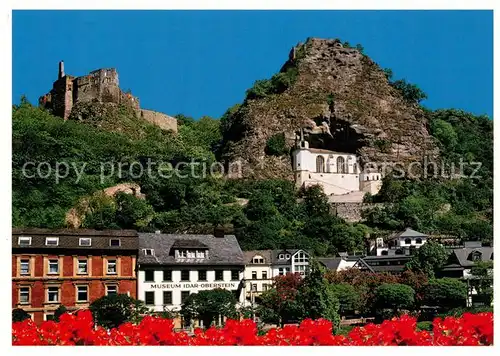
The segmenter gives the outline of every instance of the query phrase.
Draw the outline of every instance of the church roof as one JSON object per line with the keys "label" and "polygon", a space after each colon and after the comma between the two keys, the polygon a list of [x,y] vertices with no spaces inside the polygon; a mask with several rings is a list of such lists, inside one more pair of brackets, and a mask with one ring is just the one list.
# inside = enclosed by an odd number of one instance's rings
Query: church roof
{"label": "church roof", "polygon": [[334,151],[324,149],[314,148],[309,148],[309,151],[313,153],[331,154],[335,154],[350,155],[355,156],[355,153],[351,153]]}

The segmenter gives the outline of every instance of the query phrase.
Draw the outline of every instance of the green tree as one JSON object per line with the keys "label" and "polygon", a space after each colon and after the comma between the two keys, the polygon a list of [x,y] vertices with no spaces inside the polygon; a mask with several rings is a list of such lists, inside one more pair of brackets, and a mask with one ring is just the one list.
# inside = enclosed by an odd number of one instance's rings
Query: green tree
{"label": "green tree", "polygon": [[272,136],[267,140],[265,150],[266,154],[276,156],[281,156],[285,155],[288,151],[287,147],[286,146],[286,142],[284,133],[278,133]]}
{"label": "green tree", "polygon": [[424,304],[431,306],[439,306],[445,309],[449,309],[457,307],[462,307],[466,305],[467,291],[467,286],[463,281],[452,278],[442,278],[440,279],[431,279],[424,289]]}
{"label": "green tree", "polygon": [[458,141],[458,136],[453,127],[451,123],[445,121],[440,119],[436,119],[431,121],[431,125],[430,126],[432,135],[437,138],[446,149],[451,150],[457,145]]}
{"label": "green tree", "polygon": [[54,321],[59,322],[60,318],[60,316],[66,313],[67,312],[67,308],[63,305],[62,304],[55,310],[54,315]]}
{"label": "green tree", "polygon": [[427,99],[427,96],[417,85],[409,83],[403,79],[402,80],[398,80],[391,83],[394,88],[400,91],[403,97],[407,102],[412,103],[420,103],[422,100]]}
{"label": "green tree", "polygon": [[18,308],[12,310],[12,322],[20,322],[22,321],[30,318],[30,316],[25,310]]}
{"label": "green tree", "polygon": [[471,277],[469,280],[470,285],[476,290],[478,297],[484,301],[486,305],[491,305],[493,298],[493,261],[477,261],[471,269]]}
{"label": "green tree", "polygon": [[410,310],[414,307],[415,299],[415,291],[409,286],[396,283],[394,284],[383,284],[375,289],[375,295],[374,306],[377,310],[392,309],[394,316],[401,310]]}
{"label": "green tree", "polygon": [[309,271],[298,291],[298,301],[302,304],[304,312],[304,317],[314,319],[323,318],[331,321],[337,327],[341,321],[338,313],[339,309],[339,301],[336,296],[335,291],[324,277],[321,267],[317,261],[314,260],[310,262]]}
{"label": "green tree", "polygon": [[237,314],[236,309],[236,305],[237,301],[235,295],[230,291],[223,289],[215,289],[211,290],[206,290],[191,294],[182,305],[180,313],[186,320],[192,320],[196,319],[203,320],[204,325],[208,326],[213,323],[217,323],[219,317],[235,318]]}
{"label": "green tree", "polygon": [[130,297],[125,294],[119,294],[113,295],[104,296],[91,303],[90,308],[96,323],[106,328],[115,328],[126,322],[138,322],[143,315],[148,313],[148,309],[143,302]]}
{"label": "green tree", "polygon": [[335,284],[331,285],[331,289],[339,301],[339,315],[348,315],[353,313],[358,310],[361,304],[360,295],[358,291],[352,285],[345,283]]}
{"label": "green tree", "polygon": [[412,257],[410,261],[406,264],[405,268],[417,272],[421,272],[425,274],[430,277],[434,277],[437,271],[439,271],[446,263],[448,258],[448,254],[443,246],[436,242],[430,240],[420,247]]}

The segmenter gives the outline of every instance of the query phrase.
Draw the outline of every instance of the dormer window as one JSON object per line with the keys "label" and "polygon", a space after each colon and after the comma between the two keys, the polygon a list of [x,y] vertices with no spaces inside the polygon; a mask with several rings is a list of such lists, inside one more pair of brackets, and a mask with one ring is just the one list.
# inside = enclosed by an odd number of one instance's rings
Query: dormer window
{"label": "dormer window", "polygon": [[252,263],[255,264],[264,264],[264,260],[263,257],[259,256],[255,256],[254,258],[253,256]]}
{"label": "dormer window", "polygon": [[417,238],[416,240],[416,244],[422,244],[422,239],[421,238]]}
{"label": "dormer window", "polygon": [[79,246],[91,246],[91,238],[80,238],[79,241]]}
{"label": "dormer window", "polygon": [[186,258],[187,255],[185,250],[178,250],[176,251],[177,253],[177,257],[180,258]]}
{"label": "dormer window", "polygon": [[475,262],[481,260],[482,254],[480,251],[473,251],[469,256],[469,258],[468,259]]}
{"label": "dormer window", "polygon": [[196,250],[196,258],[205,258],[205,251],[198,250],[197,252]]}
{"label": "dormer window", "polygon": [[290,259],[291,255],[290,257],[290,254],[286,254],[285,257],[286,259]]}
{"label": "dormer window", "polygon": [[284,254],[279,254],[279,257],[277,257],[281,260],[282,260],[286,257],[285,256]]}
{"label": "dormer window", "polygon": [[143,252],[145,256],[154,256],[154,249],[143,249]]}
{"label": "dormer window", "polygon": [[120,245],[120,239],[111,239],[110,242],[110,246],[115,247],[119,247]]}
{"label": "dormer window", "polygon": [[18,239],[18,245],[21,246],[30,246],[31,244],[31,237],[24,236],[20,236]]}
{"label": "dormer window", "polygon": [[411,239],[409,238],[407,238],[404,240],[405,244],[411,244]]}
{"label": "dormer window", "polygon": [[59,238],[57,237],[46,237],[45,245],[48,246],[58,246],[59,240]]}

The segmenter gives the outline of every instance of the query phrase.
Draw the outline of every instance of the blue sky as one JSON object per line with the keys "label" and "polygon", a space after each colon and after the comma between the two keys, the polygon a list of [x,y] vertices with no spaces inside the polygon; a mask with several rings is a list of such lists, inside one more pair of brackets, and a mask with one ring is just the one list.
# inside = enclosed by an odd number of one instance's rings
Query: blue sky
{"label": "blue sky", "polygon": [[78,76],[103,67],[117,67],[122,89],[131,89],[133,94],[139,97],[142,107],[164,112],[171,115],[181,113],[198,118],[204,115],[219,117],[231,106],[243,100],[246,91],[256,80],[272,77],[286,60],[291,47],[309,37],[339,38],[352,44],[362,43],[367,54],[384,68],[391,68],[396,79],[404,78],[420,86],[430,97],[423,104],[432,109],[452,107],[492,117],[493,109],[493,11],[13,11],[13,98],[16,103],[23,93],[35,104],[39,96],[50,90],[52,83],[57,77],[58,61],[65,60],[66,73]]}

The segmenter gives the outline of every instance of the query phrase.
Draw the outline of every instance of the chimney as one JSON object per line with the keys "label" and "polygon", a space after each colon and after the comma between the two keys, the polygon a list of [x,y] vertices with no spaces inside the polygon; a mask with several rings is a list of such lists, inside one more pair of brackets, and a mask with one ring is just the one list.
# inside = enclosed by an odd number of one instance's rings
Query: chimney
{"label": "chimney", "polygon": [[64,61],[60,61],[59,63],[59,67],[58,78],[59,79],[63,78],[65,76],[64,67]]}
{"label": "chimney", "polygon": [[224,238],[225,236],[225,231],[224,227],[216,227],[214,230],[214,236],[217,238]]}

